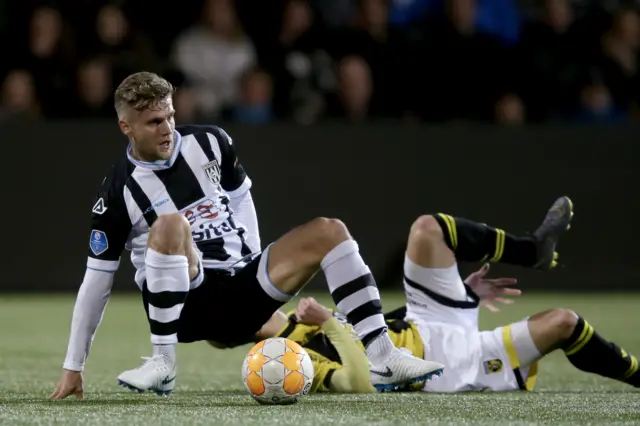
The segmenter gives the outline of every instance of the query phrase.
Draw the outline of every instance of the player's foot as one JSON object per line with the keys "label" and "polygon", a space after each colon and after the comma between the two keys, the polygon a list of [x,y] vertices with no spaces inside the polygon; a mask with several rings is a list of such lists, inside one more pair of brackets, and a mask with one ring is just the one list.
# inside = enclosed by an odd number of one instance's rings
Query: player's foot
{"label": "player's foot", "polygon": [[427,381],[437,378],[443,374],[444,365],[436,362],[428,361],[413,356],[410,351],[403,349],[394,348],[384,361],[370,366],[371,382],[378,392],[395,392],[421,389]]}
{"label": "player's foot", "polygon": [[144,362],[141,366],[135,369],[126,371],[120,374],[117,379],[120,386],[126,387],[133,391],[143,393],[146,391],[152,391],[161,396],[169,396],[173,390],[175,385],[176,371],[176,365],[163,355],[155,355],[151,357],[143,357]]}
{"label": "player's foot", "polygon": [[555,250],[558,241],[561,235],[570,228],[570,224],[573,216],[573,203],[566,195],[556,200],[549,210],[543,222],[533,235],[536,241],[538,257],[534,268],[543,270],[547,270],[557,266],[557,254]]}

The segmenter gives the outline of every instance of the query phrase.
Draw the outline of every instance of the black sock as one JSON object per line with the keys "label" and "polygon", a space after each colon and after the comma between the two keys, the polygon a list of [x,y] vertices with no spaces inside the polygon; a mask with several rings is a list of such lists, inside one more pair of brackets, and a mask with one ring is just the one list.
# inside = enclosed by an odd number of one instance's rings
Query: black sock
{"label": "black sock", "polygon": [[517,237],[505,232],[504,230],[475,222],[463,218],[453,217],[439,212],[434,217],[442,228],[447,246],[452,250],[459,261],[477,262],[482,261],[499,262],[528,267],[533,266],[537,259],[537,249],[533,237]]}
{"label": "black sock", "polygon": [[604,339],[583,318],[579,317],[577,326],[572,335],[567,341],[563,348],[568,359],[577,369],[625,382],[636,387],[640,387],[640,377],[637,358],[615,344]]}

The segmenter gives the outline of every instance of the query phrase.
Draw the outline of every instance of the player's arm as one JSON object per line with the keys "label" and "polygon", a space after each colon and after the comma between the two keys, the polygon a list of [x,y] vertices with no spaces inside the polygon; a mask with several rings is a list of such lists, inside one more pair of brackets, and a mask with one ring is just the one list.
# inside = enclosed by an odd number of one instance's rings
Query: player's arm
{"label": "player's arm", "polygon": [[334,346],[340,357],[342,364],[342,368],[338,369],[333,373],[329,386],[331,391],[339,393],[361,393],[376,392],[371,384],[369,364],[366,354],[347,331],[335,318],[331,317],[322,325],[322,329]]}
{"label": "player's arm", "polygon": [[63,368],[63,376],[51,397],[61,399],[71,394],[82,397],[82,372],[96,331],[100,323],[111,292],[114,274],[118,268],[120,256],[125,244],[131,227],[121,191],[114,184],[112,174],[105,179],[92,211],[92,220],[89,247],[89,255],[83,281],[78,292],[73,312],[69,342]]}
{"label": "player's arm", "polygon": [[368,360],[365,353],[345,328],[331,315],[331,311],[321,305],[312,298],[306,298],[301,300],[296,310],[296,315],[301,323],[321,325],[323,331],[338,353],[342,366],[334,370],[329,377],[329,383],[324,383],[332,392],[343,393],[361,393],[376,392],[371,383]]}
{"label": "player's arm", "polygon": [[261,245],[257,215],[255,207],[250,190],[252,183],[238,159],[232,138],[222,129],[214,127],[212,131],[215,137],[221,152],[221,174],[220,183],[223,189],[230,197],[230,206],[235,218],[246,227],[245,239],[250,249],[254,252],[260,251]]}

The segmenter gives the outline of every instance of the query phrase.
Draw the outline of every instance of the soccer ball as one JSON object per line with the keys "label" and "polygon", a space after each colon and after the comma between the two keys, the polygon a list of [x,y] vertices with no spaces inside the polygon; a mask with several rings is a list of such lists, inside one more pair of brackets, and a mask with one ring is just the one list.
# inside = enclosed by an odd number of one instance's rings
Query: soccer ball
{"label": "soccer ball", "polygon": [[293,341],[285,338],[269,338],[260,342],[251,348],[243,363],[242,370],[243,382],[252,397],[261,404],[278,405],[293,404],[308,393],[311,387],[314,375],[313,365],[310,356],[300,345]]}

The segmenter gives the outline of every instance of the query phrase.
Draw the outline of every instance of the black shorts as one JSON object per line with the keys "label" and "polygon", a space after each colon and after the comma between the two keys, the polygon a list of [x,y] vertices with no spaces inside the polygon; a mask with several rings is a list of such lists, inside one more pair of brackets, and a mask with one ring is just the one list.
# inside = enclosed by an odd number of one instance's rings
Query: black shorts
{"label": "black shorts", "polygon": [[[282,306],[286,301],[275,299],[268,294],[258,280],[258,273],[266,274],[266,261],[261,263],[261,254],[243,268],[233,271],[213,269],[203,269],[204,278],[201,285],[189,291],[179,319],[178,341],[182,343],[211,340],[228,347],[237,346],[254,341],[255,335],[278,308]],[[148,317],[148,292],[146,279],[142,289],[143,301]]]}

